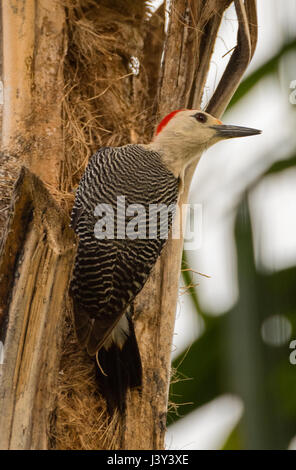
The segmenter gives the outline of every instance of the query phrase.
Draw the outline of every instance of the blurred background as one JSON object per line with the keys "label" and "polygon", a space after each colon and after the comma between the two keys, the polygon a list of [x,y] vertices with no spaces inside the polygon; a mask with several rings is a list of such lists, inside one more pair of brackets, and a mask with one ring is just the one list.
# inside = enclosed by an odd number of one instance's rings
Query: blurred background
{"label": "blurred background", "polygon": [[[263,135],[223,142],[208,150],[200,162],[191,188],[190,203],[202,206],[200,219],[201,243],[195,250],[184,250],[183,265],[172,356],[174,375],[170,393],[170,407],[166,445],[168,449],[296,449],[296,360],[296,284],[296,1],[258,0],[259,39],[257,49],[251,65],[223,118],[224,123],[247,126],[262,129]],[[237,21],[235,11],[232,6],[227,11],[221,27],[203,100],[206,105],[229,58],[227,54],[236,44]]]}

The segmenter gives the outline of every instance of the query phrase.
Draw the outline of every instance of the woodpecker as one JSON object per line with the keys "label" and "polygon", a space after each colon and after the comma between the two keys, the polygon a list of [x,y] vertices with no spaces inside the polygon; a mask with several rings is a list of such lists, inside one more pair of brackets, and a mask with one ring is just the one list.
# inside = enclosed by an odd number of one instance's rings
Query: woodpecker
{"label": "woodpecker", "polygon": [[[142,388],[142,366],[133,323],[133,301],[145,284],[165,244],[167,237],[160,236],[164,225],[158,218],[154,232],[150,233],[145,225],[150,207],[176,207],[186,167],[201,156],[202,152],[220,140],[259,134],[260,130],[238,126],[226,125],[206,112],[186,109],[171,112],[159,123],[155,136],[150,144],[128,144],[121,147],[105,147],[98,150],[91,158],[78,187],[71,215],[71,225],[78,237],[78,246],[69,293],[73,300],[74,323],[78,341],[97,362],[97,376],[101,392],[105,396],[110,414],[117,408],[122,414],[125,409],[126,393],[129,388]],[[120,211],[123,207],[141,207],[145,210],[137,220],[137,229],[142,228],[141,236],[126,236],[132,220],[128,212]],[[174,209],[167,216],[167,232],[171,230],[174,214]]]}

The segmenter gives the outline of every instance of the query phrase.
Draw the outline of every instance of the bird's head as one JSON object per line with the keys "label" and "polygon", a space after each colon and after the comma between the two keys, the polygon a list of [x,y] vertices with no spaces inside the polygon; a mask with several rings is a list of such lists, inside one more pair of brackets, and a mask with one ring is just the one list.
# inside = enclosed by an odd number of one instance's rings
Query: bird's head
{"label": "bird's head", "polygon": [[262,133],[260,130],[240,126],[226,125],[216,118],[205,112],[200,110],[178,110],[170,113],[161,121],[157,128],[156,134],[151,145],[155,149],[162,153],[165,160],[168,165],[176,166],[175,174],[182,171],[189,163],[200,156],[202,152],[220,140],[254,135]]}

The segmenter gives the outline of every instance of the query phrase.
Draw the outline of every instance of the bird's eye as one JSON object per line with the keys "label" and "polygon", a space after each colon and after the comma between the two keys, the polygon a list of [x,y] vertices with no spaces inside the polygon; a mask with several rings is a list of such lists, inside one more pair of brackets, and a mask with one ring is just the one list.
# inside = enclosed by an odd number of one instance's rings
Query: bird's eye
{"label": "bird's eye", "polygon": [[205,123],[207,120],[207,116],[205,114],[201,113],[198,113],[193,116],[198,122]]}

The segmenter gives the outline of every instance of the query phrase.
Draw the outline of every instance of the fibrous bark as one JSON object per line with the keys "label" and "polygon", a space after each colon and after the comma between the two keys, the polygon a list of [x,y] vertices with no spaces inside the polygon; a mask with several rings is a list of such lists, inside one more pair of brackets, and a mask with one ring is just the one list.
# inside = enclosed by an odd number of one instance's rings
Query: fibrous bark
{"label": "fibrous bark", "polygon": [[0,424],[0,449],[47,449],[51,420],[56,398],[54,392],[56,388],[59,369],[59,359],[61,348],[61,331],[64,317],[60,314],[65,310],[66,294],[74,256],[75,239],[69,227],[69,220],[60,210],[40,180],[27,169],[23,168],[16,184],[12,201],[10,222],[6,229],[1,250],[1,281],[0,285],[1,299],[0,310],[2,322],[1,339],[4,344],[4,363],[1,368],[0,401],[1,405]]}

